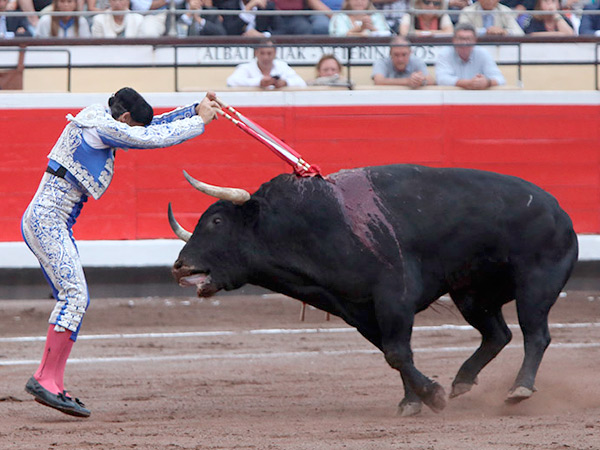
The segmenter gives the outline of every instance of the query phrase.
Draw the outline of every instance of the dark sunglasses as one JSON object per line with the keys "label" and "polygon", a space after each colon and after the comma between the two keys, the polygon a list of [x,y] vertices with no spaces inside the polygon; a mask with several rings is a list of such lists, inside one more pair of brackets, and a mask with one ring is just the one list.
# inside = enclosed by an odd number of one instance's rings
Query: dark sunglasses
{"label": "dark sunglasses", "polygon": [[424,5],[428,5],[426,6],[432,5],[436,7],[440,7],[442,3],[441,1],[427,0],[421,0]]}

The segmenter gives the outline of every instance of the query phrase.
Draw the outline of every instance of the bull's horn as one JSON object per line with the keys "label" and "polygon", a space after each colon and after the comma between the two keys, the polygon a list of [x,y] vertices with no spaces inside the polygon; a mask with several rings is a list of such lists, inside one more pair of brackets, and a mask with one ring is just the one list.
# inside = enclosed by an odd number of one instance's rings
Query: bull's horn
{"label": "bull's horn", "polygon": [[168,215],[169,223],[173,231],[177,237],[186,242],[191,238],[192,235],[193,234],[186,230],[177,222],[175,218],[172,209],[170,202],[168,205]]}
{"label": "bull's horn", "polygon": [[237,188],[227,188],[210,185],[192,178],[184,169],[183,173],[185,177],[192,186],[198,190],[204,193],[217,198],[230,201],[235,204],[240,205],[249,200],[251,196],[247,191]]}

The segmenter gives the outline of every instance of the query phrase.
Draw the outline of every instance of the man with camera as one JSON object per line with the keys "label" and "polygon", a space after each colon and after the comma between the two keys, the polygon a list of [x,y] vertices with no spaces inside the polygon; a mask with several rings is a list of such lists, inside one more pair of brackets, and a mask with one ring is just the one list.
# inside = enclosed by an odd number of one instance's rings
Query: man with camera
{"label": "man with camera", "polygon": [[276,58],[276,49],[271,41],[266,41],[255,48],[254,53],[255,58],[252,61],[238,65],[233,74],[228,77],[227,82],[227,87],[258,87],[264,89],[277,89],[285,87],[305,87],[306,83],[287,63],[282,60]]}

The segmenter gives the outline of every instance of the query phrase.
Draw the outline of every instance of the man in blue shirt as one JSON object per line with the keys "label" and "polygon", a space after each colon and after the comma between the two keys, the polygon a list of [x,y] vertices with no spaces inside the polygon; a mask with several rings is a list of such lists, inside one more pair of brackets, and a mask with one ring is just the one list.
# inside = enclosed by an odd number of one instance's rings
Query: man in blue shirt
{"label": "man in blue shirt", "polygon": [[373,66],[372,77],[375,85],[386,85],[405,86],[413,89],[428,85],[434,84],[433,78],[428,72],[427,67],[423,60],[411,54],[411,48],[410,43],[404,36],[398,36],[392,39],[390,50],[390,56],[376,61]]}
{"label": "man in blue shirt", "polygon": [[442,49],[439,54],[435,67],[437,84],[444,86],[456,86],[464,89],[477,90],[487,89],[494,86],[505,85],[505,80],[497,65],[489,53],[485,50],[475,46],[476,40],[476,30],[471,24],[461,23],[455,27],[453,41],[454,46]]}

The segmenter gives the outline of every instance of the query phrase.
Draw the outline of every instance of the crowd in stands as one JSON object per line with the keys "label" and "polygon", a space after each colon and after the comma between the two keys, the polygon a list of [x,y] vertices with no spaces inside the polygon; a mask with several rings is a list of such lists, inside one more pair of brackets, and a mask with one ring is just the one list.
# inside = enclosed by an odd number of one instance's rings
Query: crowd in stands
{"label": "crowd in stands", "polygon": [[[410,40],[403,36],[396,36],[391,39],[389,55],[375,62],[372,71],[372,80],[375,85],[402,86],[412,89],[416,89],[431,85],[450,86],[473,90],[481,90],[505,84],[505,79],[489,52],[476,45],[477,37],[476,27],[468,23],[458,23],[454,29],[452,41],[453,45],[443,49],[438,56],[435,65],[435,77],[430,74],[424,61],[412,52]],[[285,87],[303,87],[307,85],[320,86],[337,86],[352,87],[343,77],[341,64],[333,54],[325,54],[316,65],[316,78],[307,83],[284,61],[276,57],[276,49],[272,42],[266,41],[257,46],[254,51],[254,60],[238,65],[231,76],[227,80],[227,86],[269,89],[277,89]]]}
{"label": "crowd in stands", "polygon": [[[167,34],[184,36],[222,36],[227,35],[269,38],[273,35],[388,36],[412,36],[441,34],[452,35],[456,24],[467,23],[475,27],[478,36],[565,35],[600,35],[600,15],[577,14],[581,11],[599,10],[600,0],[477,0],[473,4],[472,0],[0,0],[0,39],[18,36],[51,37],[139,38],[158,37]],[[255,14],[254,11],[304,11],[304,14]],[[169,10],[173,6],[176,10],[174,28],[169,30]],[[19,11],[31,13],[27,16],[6,15],[5,11]],[[218,14],[218,11],[239,11],[239,14]],[[86,10],[97,14],[67,14]],[[47,14],[53,11],[65,13],[60,15]]]}
{"label": "crowd in stands", "polygon": [[[251,87],[265,89],[308,86],[334,86],[353,87],[343,75],[343,66],[334,55],[326,54],[318,61],[314,80],[305,81],[284,61],[276,57],[276,48],[269,39],[276,35],[390,36],[390,55],[374,62],[371,76],[374,85],[403,86],[415,90],[429,85],[452,86],[475,91],[505,84],[504,77],[488,51],[476,45],[478,36],[570,35],[600,35],[600,14],[577,16],[576,10],[600,10],[600,0],[585,5],[583,0],[545,0],[451,0],[0,0],[0,37],[30,36],[44,38],[113,38],[158,37],[167,34],[169,18],[174,19],[178,36],[243,36],[263,38],[263,43],[255,48],[253,60],[236,67],[227,80],[228,87]],[[452,36],[452,45],[442,48],[436,55],[434,78],[422,60],[411,51],[410,36],[445,35]],[[310,10],[309,14],[252,14],[253,11],[291,11]],[[6,11],[32,12],[32,15],[5,15]],[[219,11],[236,11],[236,14],[219,14]],[[83,15],[76,13],[84,10],[96,13]],[[62,14],[47,14],[51,10]],[[176,7],[176,17],[171,14]]]}

